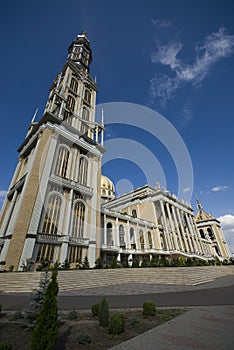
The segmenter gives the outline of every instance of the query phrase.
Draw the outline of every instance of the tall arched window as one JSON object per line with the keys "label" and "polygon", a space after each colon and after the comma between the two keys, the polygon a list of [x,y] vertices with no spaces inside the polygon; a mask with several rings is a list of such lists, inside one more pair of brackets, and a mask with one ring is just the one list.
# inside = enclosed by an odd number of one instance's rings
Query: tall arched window
{"label": "tall arched window", "polygon": [[140,241],[141,249],[144,249],[144,239],[143,230],[140,230],[139,233]]}
{"label": "tall arched window", "polygon": [[84,99],[85,101],[90,104],[91,102],[91,92],[87,89],[85,90]]}
{"label": "tall arched window", "polygon": [[70,85],[70,88],[76,93],[77,93],[78,87],[78,83],[76,79],[72,77]]}
{"label": "tall arched window", "polygon": [[113,228],[112,223],[108,222],[110,223],[107,223],[107,245],[113,245],[113,237],[112,232]]}
{"label": "tall arched window", "polygon": [[152,236],[150,231],[148,231],[148,237],[149,249],[152,249],[153,247]]}
{"label": "tall arched window", "polygon": [[[86,107],[84,107],[82,113],[82,119],[85,121],[89,121],[89,109]],[[88,131],[88,127],[86,123],[82,121],[81,124],[81,132],[86,133],[84,132]]]}
{"label": "tall arched window", "polygon": [[124,247],[125,245],[124,237],[125,233],[124,231],[124,227],[125,226],[121,225],[119,227],[119,237],[120,247]]}
{"label": "tall arched window", "polygon": [[74,97],[73,97],[70,95],[68,95],[67,100],[67,107],[72,111],[74,111],[75,107],[75,101]]}
{"label": "tall arched window", "polygon": [[84,156],[80,156],[79,159],[78,172],[79,170],[78,177],[78,182],[83,185],[85,186],[87,185],[88,167],[88,159]]}
{"label": "tall arched window", "polygon": [[84,232],[85,214],[85,206],[83,202],[79,201],[77,201],[74,205],[73,211],[72,230],[72,236],[74,237],[78,237],[83,238],[84,236]]}
{"label": "tall arched window", "polygon": [[130,240],[131,244],[134,244],[135,242],[134,232],[134,228],[132,226],[130,229]]}
{"label": "tall arched window", "polygon": [[204,229],[201,229],[199,230],[200,236],[203,240],[204,239],[206,238],[205,235],[204,231],[202,230]]}
{"label": "tall arched window", "polygon": [[46,208],[46,212],[43,225],[42,232],[48,234],[58,234],[59,223],[60,217],[61,207],[62,201],[59,195],[55,194],[54,194],[49,197],[49,199]]}
{"label": "tall arched window", "polygon": [[207,228],[207,231],[209,236],[212,241],[213,239],[214,241],[215,237],[213,230],[211,228]]}
{"label": "tall arched window", "polygon": [[69,157],[70,153],[68,149],[66,147],[62,147],[59,149],[58,156],[55,169],[55,174],[62,177],[66,178],[68,177],[68,173]]}

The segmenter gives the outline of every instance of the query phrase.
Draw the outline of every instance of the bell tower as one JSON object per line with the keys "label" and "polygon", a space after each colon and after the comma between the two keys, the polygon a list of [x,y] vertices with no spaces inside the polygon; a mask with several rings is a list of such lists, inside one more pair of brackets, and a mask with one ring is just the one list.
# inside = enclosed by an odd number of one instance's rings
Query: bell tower
{"label": "bell tower", "polygon": [[5,262],[5,270],[12,266],[16,270],[20,270],[29,262],[34,269],[43,264],[62,263],[66,260],[74,265],[81,262],[87,255],[91,267],[95,266],[95,261],[99,255],[100,205],[101,162],[103,150],[103,138],[104,126],[95,121],[95,112],[97,85],[90,73],[90,66],[92,59],[92,53],[89,41],[84,33],[77,36],[69,47],[67,60],[51,85],[48,100],[43,114],[36,122],[33,118],[25,139],[19,147],[19,161],[4,203],[1,214],[0,239],[0,260]]}

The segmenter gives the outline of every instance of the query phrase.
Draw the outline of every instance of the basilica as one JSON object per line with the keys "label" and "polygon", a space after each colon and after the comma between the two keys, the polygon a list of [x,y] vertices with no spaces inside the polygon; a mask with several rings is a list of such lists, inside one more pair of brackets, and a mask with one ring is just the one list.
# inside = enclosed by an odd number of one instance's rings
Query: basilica
{"label": "basilica", "polygon": [[90,267],[94,267],[97,260],[108,262],[114,257],[120,262],[127,261],[130,265],[136,257],[140,264],[144,258],[150,259],[158,257],[193,259],[206,261],[230,259],[231,255],[219,221],[204,211],[198,200],[198,213],[195,214],[190,204],[179,199],[157,183],[155,187],[146,185],[115,198],[115,188],[111,180],[102,174],[102,156],[105,151],[104,144],[104,121],[97,123],[95,119],[95,112],[97,84],[90,74],[90,66],[92,59],[92,53],[89,41],[84,33],[75,38],[68,49],[67,60],[52,84],[43,115],[39,119],[33,117],[25,138],[18,150],[19,154],[18,161],[1,213],[0,234],[0,263],[5,269],[20,270],[28,261],[32,262],[32,269],[45,262],[62,264],[67,260],[72,267],[77,266],[77,262],[88,259]]}

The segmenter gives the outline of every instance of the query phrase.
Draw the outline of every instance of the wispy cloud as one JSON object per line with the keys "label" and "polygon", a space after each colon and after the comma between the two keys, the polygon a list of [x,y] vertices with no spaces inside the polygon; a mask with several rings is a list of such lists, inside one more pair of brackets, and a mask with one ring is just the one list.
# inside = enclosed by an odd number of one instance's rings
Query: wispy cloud
{"label": "wispy cloud", "polygon": [[184,127],[191,121],[192,117],[192,112],[188,105],[184,105],[186,106],[183,106],[181,113],[180,126],[183,128]]}
{"label": "wispy cloud", "polygon": [[222,228],[226,239],[231,252],[234,253],[234,215],[230,214],[226,214],[217,218],[221,223]]}
{"label": "wispy cloud", "polygon": [[211,191],[214,192],[224,191],[224,190],[228,189],[228,186],[224,185],[220,186],[217,186],[212,188]]}
{"label": "wispy cloud", "polygon": [[8,191],[2,190],[0,190],[0,202],[3,202],[6,196],[7,192]]}
{"label": "wispy cloud", "polygon": [[170,21],[166,19],[154,19],[152,18],[151,20],[153,25],[156,27],[161,28],[167,28],[171,26],[171,21]]}
{"label": "wispy cloud", "polygon": [[172,41],[166,45],[158,45],[157,50],[151,54],[151,59],[152,63],[158,63],[168,67],[171,71],[172,75],[156,75],[150,82],[150,95],[153,100],[158,99],[161,105],[164,106],[173,96],[176,90],[186,83],[189,83],[193,86],[200,84],[207,76],[210,72],[211,68],[220,60],[233,54],[234,50],[234,35],[230,35],[226,32],[225,28],[221,27],[218,32],[205,36],[204,44],[195,46],[195,58],[193,63],[189,65],[183,62],[178,56],[184,45],[180,42]]}

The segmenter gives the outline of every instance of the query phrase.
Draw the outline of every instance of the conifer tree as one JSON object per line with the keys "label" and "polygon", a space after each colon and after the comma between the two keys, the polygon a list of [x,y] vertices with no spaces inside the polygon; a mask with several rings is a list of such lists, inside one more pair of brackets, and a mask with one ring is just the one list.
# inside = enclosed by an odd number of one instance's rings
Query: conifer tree
{"label": "conifer tree", "polygon": [[34,330],[31,337],[30,350],[51,350],[53,347],[59,334],[58,316],[57,303],[57,298],[56,298],[58,291],[57,273],[57,269],[54,269],[52,272],[51,280],[47,287],[44,298],[43,303],[38,316]]}

